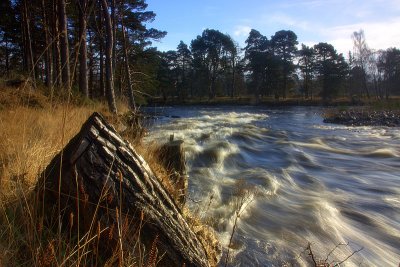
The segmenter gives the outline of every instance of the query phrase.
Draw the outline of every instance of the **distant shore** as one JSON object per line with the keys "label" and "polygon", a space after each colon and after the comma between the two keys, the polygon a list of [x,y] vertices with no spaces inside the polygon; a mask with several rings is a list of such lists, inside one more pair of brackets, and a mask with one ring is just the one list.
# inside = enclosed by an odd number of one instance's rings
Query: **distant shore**
{"label": "distant shore", "polygon": [[169,98],[165,100],[161,98],[155,98],[147,99],[147,106],[179,106],[222,106],[231,105],[246,106],[244,105],[259,106],[283,107],[290,106],[334,106],[332,107],[341,106],[345,106],[364,105],[364,103],[360,101],[355,102],[346,98],[342,98],[333,100],[323,100],[319,98],[310,99],[300,98],[293,98],[279,99],[279,100],[272,98],[258,98],[247,96],[241,97],[216,97],[212,99],[206,98],[199,98],[187,99],[183,100],[176,98]]}
{"label": "distant shore", "polygon": [[176,98],[172,99],[170,98],[165,101],[161,98],[153,98],[148,101],[147,106],[237,106],[254,106],[277,107],[304,106],[324,107],[328,108],[324,116],[324,122],[329,123],[340,124],[350,126],[377,126],[400,127],[400,103],[399,99],[395,99],[382,101],[364,99],[355,101],[354,99],[344,98],[336,99],[328,101],[317,98],[312,99],[296,98],[290,98],[277,100],[272,98],[263,98],[257,99],[254,97],[217,97],[213,99],[200,98],[184,100],[180,100]]}
{"label": "distant shore", "polygon": [[379,126],[396,127],[400,127],[400,111],[386,110],[372,110],[354,109],[347,110],[337,111],[328,115],[324,120],[325,123],[329,123],[340,124],[350,126]]}

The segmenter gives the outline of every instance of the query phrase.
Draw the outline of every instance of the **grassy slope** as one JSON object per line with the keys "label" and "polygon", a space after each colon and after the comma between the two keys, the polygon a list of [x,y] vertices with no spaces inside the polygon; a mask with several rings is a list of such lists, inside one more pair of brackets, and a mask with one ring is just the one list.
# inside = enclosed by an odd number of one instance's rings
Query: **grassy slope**
{"label": "grassy slope", "polygon": [[[73,252],[76,244],[69,244],[61,237],[51,233],[48,229],[41,229],[40,219],[36,218],[34,201],[30,200],[30,194],[36,183],[38,176],[52,159],[80,129],[81,125],[90,115],[94,110],[106,112],[106,106],[102,103],[78,104],[77,98],[73,101],[64,101],[62,96],[52,99],[41,92],[35,91],[28,87],[20,88],[10,88],[2,86],[0,90],[0,233],[0,266],[17,265],[44,266],[64,263],[72,265],[72,261],[67,259]],[[76,261],[76,257],[70,258]]]}
{"label": "grassy slope", "polygon": [[[140,266],[152,263],[156,260],[145,256],[145,252],[137,254],[133,253],[132,247],[141,248],[136,244],[125,244],[126,253],[116,252],[109,259],[105,259],[88,247],[90,242],[84,242],[56,234],[49,229],[44,229],[40,218],[35,213],[35,201],[31,200],[30,193],[35,185],[39,175],[51,160],[69,141],[80,130],[81,126],[94,111],[99,111],[118,128],[123,121],[123,116],[112,116],[107,110],[106,103],[82,101],[78,98],[66,101],[64,97],[51,98],[39,91],[35,91],[26,87],[24,89],[10,88],[0,84],[0,266],[53,266],[92,265],[96,263],[107,266],[112,265],[119,261],[119,265]],[[169,183],[167,170],[155,160],[154,153],[158,150],[155,144],[144,147],[138,139],[131,139],[137,151],[143,156],[172,195],[177,195],[173,186]],[[185,215],[194,229],[204,228],[200,222],[185,208]],[[215,243],[215,238],[209,231],[205,230],[200,237],[202,244]],[[119,111],[126,112],[128,108],[123,103],[119,103]],[[128,139],[133,136],[128,131],[124,136]],[[213,253],[210,246],[208,250]]]}

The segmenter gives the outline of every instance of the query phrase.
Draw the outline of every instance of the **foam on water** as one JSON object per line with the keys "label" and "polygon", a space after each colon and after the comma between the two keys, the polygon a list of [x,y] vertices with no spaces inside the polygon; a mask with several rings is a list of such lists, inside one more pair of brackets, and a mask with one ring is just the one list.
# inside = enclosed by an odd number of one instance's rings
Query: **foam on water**
{"label": "foam on water", "polygon": [[295,108],[283,110],[272,110],[246,107],[238,108],[183,108],[168,109],[169,115],[178,115],[182,118],[169,119],[167,123],[155,123],[148,140],[165,141],[170,134],[174,134],[175,138],[184,140],[189,176],[189,206],[201,218],[216,229],[222,244],[226,247],[229,241],[235,217],[235,189],[240,179],[246,181],[256,193],[238,221],[232,252],[238,265],[245,266],[280,266],[290,263],[301,266],[309,266],[310,260],[304,250],[310,241],[315,255],[324,259],[337,244],[350,242],[347,246],[340,246],[331,253],[328,261],[340,261],[361,247],[365,248],[346,261],[346,266],[359,266],[360,262],[368,266],[396,266],[400,260],[400,197],[399,182],[400,130],[383,127],[353,127],[323,124],[319,109]]}
{"label": "foam on water", "polygon": [[387,157],[391,158],[400,157],[399,153],[395,149],[386,147],[387,148],[383,148],[377,149],[373,151],[366,155],[381,157]]}

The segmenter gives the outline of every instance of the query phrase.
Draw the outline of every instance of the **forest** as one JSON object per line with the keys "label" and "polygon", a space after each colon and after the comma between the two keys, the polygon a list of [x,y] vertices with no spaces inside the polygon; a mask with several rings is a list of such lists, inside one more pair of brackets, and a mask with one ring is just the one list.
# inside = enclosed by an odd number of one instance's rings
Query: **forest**
{"label": "forest", "polygon": [[65,91],[91,98],[102,98],[107,100],[109,109],[116,113],[115,97],[127,99],[131,108],[136,108],[136,104],[145,104],[147,99],[159,99],[164,102],[172,99],[180,103],[193,99],[214,99],[218,97],[234,97],[249,96],[257,100],[269,98],[275,101],[292,98],[328,101],[338,98],[360,98],[387,99],[392,96],[400,95],[400,51],[397,47],[384,50],[375,50],[369,47],[363,30],[355,31],[351,37],[354,45],[349,48],[349,55],[339,54],[331,44],[322,42],[310,47],[299,43],[297,35],[291,30],[281,30],[269,37],[254,29],[250,31],[244,47],[240,47],[232,37],[214,29],[206,29],[188,44],[181,41],[173,51],[162,52],[153,46],[155,41],[161,40],[168,32],[147,27],[157,17],[154,12],[147,10],[148,6],[145,0],[98,0],[67,1],[63,0],[6,0],[1,2],[0,33],[0,75],[9,79],[19,75],[29,79],[34,88],[38,86],[49,88],[51,92]]}

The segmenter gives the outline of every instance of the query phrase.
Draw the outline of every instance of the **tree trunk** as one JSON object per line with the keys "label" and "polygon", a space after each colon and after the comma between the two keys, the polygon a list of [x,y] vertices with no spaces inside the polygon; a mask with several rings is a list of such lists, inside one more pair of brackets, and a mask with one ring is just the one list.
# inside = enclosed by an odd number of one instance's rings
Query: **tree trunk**
{"label": "tree trunk", "polygon": [[[124,70],[125,72],[124,66],[120,66],[119,68],[118,81],[118,86],[120,93],[120,95],[123,95],[123,78]],[[117,79],[116,77],[115,79]],[[115,83],[117,83],[116,81]]]}
{"label": "tree trunk", "polygon": [[89,41],[89,72],[88,87],[89,97],[93,97],[93,89],[94,71],[94,57],[92,39],[92,35],[90,30],[88,31]]}
{"label": "tree trunk", "polygon": [[113,84],[113,77],[112,60],[113,38],[112,26],[111,19],[108,9],[107,0],[101,0],[102,7],[104,15],[105,20],[106,32],[106,52],[105,50],[106,58],[105,64],[106,70],[106,74],[105,81],[107,97],[108,104],[109,108],[112,113],[117,114],[117,109],[116,105],[114,89]]}
{"label": "tree trunk", "polygon": [[81,92],[89,99],[88,79],[87,74],[87,44],[86,40],[87,28],[87,9],[88,5],[87,0],[80,0],[77,4],[79,8],[79,34],[80,38],[79,49],[79,87]]}
{"label": "tree trunk", "polygon": [[6,69],[5,71],[6,77],[9,77],[10,70],[9,61],[10,54],[8,48],[8,39],[5,38],[7,38],[6,36],[4,37],[5,41],[5,61]]}
{"label": "tree trunk", "polygon": [[170,141],[161,146],[157,152],[157,159],[165,168],[170,174],[169,177],[177,192],[177,194],[175,198],[180,209],[182,210],[185,204],[187,199],[188,181],[188,177],[186,171],[186,167],[185,154],[183,146],[183,140],[173,140],[173,135],[170,136]]}
{"label": "tree trunk", "polygon": [[60,43],[58,27],[58,6],[57,1],[59,0],[53,0],[53,8],[51,25],[52,33],[52,38],[53,46],[52,44],[53,56],[53,81],[54,85],[59,86],[61,85],[61,74],[60,53]]}
{"label": "tree trunk", "polygon": [[104,85],[104,51],[103,47],[104,43],[103,32],[103,21],[104,21],[101,1],[99,1],[99,8],[98,25],[99,33],[98,31],[99,47],[99,88],[100,94],[104,97],[106,97],[106,93]]}
{"label": "tree trunk", "polygon": [[363,87],[368,99],[370,99],[370,96],[367,83],[367,75],[365,70],[363,69],[365,68],[362,68],[363,74]]}
{"label": "tree trunk", "polygon": [[25,21],[24,23],[25,17],[25,12],[22,3],[21,10],[21,19],[20,23],[21,31],[21,40],[22,58],[22,69],[24,72],[28,72],[29,67],[28,66],[27,53],[26,42],[26,38]]}
{"label": "tree trunk", "polygon": [[284,74],[283,83],[284,81],[283,88],[283,99],[286,99],[287,83],[287,72],[285,69]]}
{"label": "tree trunk", "polygon": [[[112,0],[111,3],[111,16],[112,24],[113,40],[112,59],[112,63],[113,75],[115,78],[116,68],[116,46],[117,42],[116,33],[117,28],[116,13],[116,5],[115,0]],[[115,82],[113,85],[115,89]]]}
{"label": "tree trunk", "polygon": [[235,72],[236,66],[235,62],[235,58],[233,55],[232,64],[232,82],[231,93],[231,97],[232,99],[235,95],[236,83],[235,78],[236,80],[236,70]]}
{"label": "tree trunk", "polygon": [[45,83],[47,87],[51,87],[52,83],[52,68],[51,61],[52,63],[51,54],[51,43],[49,34],[49,30],[47,18],[47,14],[44,0],[42,0],[41,3],[42,9],[42,13],[43,29],[45,36]]}
{"label": "tree trunk", "polygon": [[27,64],[28,72],[31,73],[32,83],[35,88],[36,86],[36,79],[35,68],[32,45],[31,37],[30,24],[30,17],[28,12],[27,1],[28,0],[24,0],[23,3],[23,18],[26,36],[25,41],[26,39],[26,43],[27,59]]}
{"label": "tree trunk", "polygon": [[60,0],[58,1],[59,5],[58,7],[59,15],[59,24],[60,40],[61,60],[62,80],[62,86],[66,89],[70,90],[71,88],[70,73],[69,54],[68,35],[67,26],[66,5],[65,0]]}
{"label": "tree trunk", "polygon": [[106,97],[106,92],[104,84],[104,59],[103,38],[101,37],[99,41],[100,41],[99,50],[99,86],[99,90],[102,96],[105,97]]}
{"label": "tree trunk", "polygon": [[[208,266],[217,263],[207,259],[207,255],[201,242],[188,225],[177,205],[140,155],[125,141],[115,131],[99,114],[94,113],[83,126],[81,130],[69,143],[51,162],[42,175],[37,187],[39,199],[43,199],[44,211],[49,212],[57,209],[62,211],[63,225],[69,225],[70,214],[74,214],[73,218],[79,218],[83,220],[73,225],[83,225],[79,229],[90,232],[91,223],[99,224],[104,228],[113,229],[112,225],[120,225],[119,219],[124,218],[132,219],[126,227],[125,237],[133,236],[138,221],[143,223],[140,228],[139,241],[150,245],[157,238],[158,255],[164,255],[161,261],[161,266]],[[114,250],[119,238],[112,232],[108,232],[106,249]],[[65,231],[71,231],[69,227]]]}
{"label": "tree trunk", "polygon": [[125,69],[127,81],[128,91],[128,96],[130,109],[133,111],[136,111],[136,107],[133,89],[132,81],[130,75],[130,70],[128,58],[128,52],[126,36],[125,28],[123,22],[122,24],[123,42],[123,46],[125,62]]}

